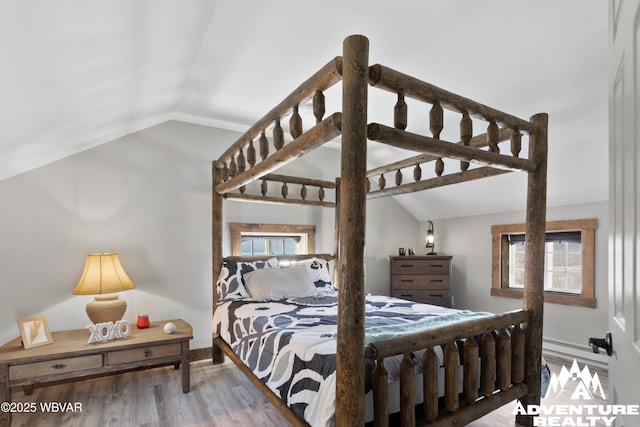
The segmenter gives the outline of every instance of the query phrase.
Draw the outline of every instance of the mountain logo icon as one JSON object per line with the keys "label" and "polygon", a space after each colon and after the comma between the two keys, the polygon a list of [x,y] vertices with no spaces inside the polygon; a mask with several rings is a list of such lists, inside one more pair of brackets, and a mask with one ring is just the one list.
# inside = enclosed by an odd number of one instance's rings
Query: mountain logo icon
{"label": "mountain logo icon", "polygon": [[564,393],[571,392],[570,400],[593,400],[595,395],[607,400],[597,372],[592,375],[587,364],[581,370],[575,358],[569,370],[563,364],[559,374],[552,373],[547,394],[552,390],[557,398]]}

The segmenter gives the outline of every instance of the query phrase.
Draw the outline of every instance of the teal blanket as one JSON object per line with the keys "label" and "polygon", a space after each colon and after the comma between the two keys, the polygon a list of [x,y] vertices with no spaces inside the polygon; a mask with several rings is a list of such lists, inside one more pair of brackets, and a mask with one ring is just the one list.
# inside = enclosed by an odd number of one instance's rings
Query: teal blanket
{"label": "teal blanket", "polygon": [[437,327],[448,325],[456,322],[485,317],[494,315],[492,313],[480,312],[475,312],[467,310],[463,310],[455,313],[433,316],[416,321],[398,324],[375,326],[370,327],[365,329],[365,345],[373,342],[396,337],[400,335],[404,335],[423,331]]}

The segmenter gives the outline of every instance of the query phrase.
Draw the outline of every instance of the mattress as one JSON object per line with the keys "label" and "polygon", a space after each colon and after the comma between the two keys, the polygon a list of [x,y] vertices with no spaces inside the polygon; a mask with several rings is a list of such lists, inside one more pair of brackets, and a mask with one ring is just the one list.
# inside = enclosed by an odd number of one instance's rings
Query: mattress
{"label": "mattress", "polygon": [[[315,296],[276,301],[256,301],[249,298],[222,302],[216,309],[213,320],[213,329],[251,370],[262,381],[297,415],[313,426],[331,426],[334,417],[337,314],[337,292],[323,292]],[[398,328],[428,328],[430,324],[437,326],[465,318],[476,317],[483,314],[408,301],[391,297],[368,295],[366,299],[365,334],[368,340],[383,338],[387,335],[399,333]],[[399,376],[399,360],[385,359],[385,367],[389,372],[390,394],[392,394]],[[370,373],[374,363],[367,360],[367,391],[370,396]],[[414,354],[416,374],[421,371],[419,354]],[[437,347],[436,352],[442,366],[442,349]],[[372,417],[372,410],[369,406],[367,419]]]}

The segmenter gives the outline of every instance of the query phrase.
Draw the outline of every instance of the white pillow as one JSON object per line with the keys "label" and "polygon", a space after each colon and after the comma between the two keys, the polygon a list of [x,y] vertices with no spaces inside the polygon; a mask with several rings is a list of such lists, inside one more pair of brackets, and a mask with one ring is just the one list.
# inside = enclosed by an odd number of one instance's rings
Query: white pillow
{"label": "white pillow", "polygon": [[317,294],[318,291],[304,266],[294,266],[294,267],[282,269],[272,268],[256,270],[244,275],[246,287],[251,297],[257,300],[277,300],[291,298],[312,296]]}

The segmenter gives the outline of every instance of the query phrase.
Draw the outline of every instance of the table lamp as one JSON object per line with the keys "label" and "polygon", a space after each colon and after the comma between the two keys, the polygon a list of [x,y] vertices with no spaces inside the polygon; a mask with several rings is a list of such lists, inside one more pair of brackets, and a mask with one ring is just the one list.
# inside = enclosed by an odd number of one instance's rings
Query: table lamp
{"label": "table lamp", "polygon": [[438,255],[435,251],[435,242],[434,229],[433,222],[429,220],[428,221],[428,227],[426,233],[426,248],[431,251],[426,254],[428,255]]}
{"label": "table lamp", "polygon": [[89,302],[86,307],[87,315],[94,324],[109,322],[115,322],[122,319],[127,307],[126,301],[118,297],[117,292],[133,289],[135,285],[125,272],[116,253],[88,254],[83,274],[71,294],[78,295],[96,295],[95,299]]}

